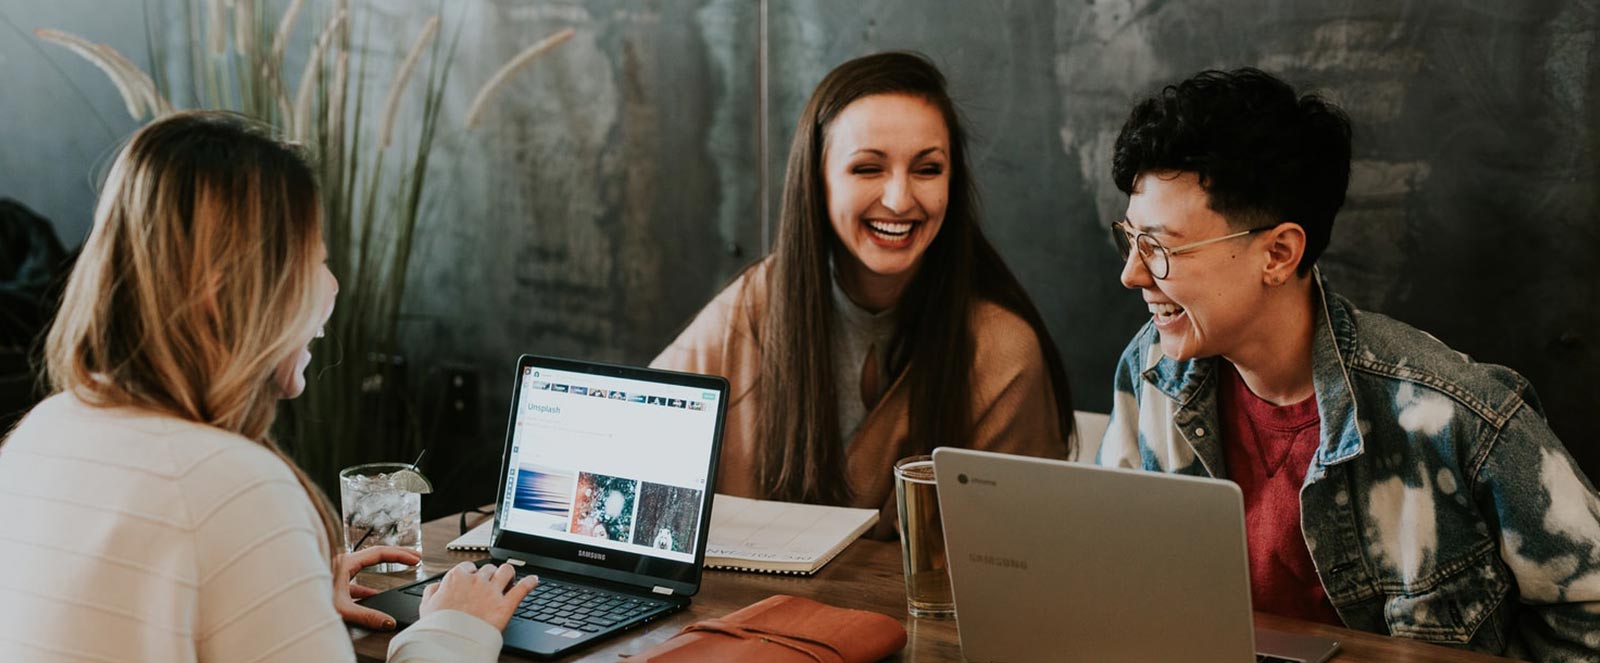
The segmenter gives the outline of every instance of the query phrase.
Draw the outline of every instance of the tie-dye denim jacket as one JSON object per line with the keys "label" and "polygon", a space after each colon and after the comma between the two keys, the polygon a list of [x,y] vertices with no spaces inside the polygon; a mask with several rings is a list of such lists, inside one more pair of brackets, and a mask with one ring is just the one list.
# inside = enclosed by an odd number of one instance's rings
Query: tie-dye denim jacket
{"label": "tie-dye denim jacket", "polygon": [[[1322,438],[1300,491],[1302,533],[1329,599],[1348,627],[1539,661],[1600,661],[1600,498],[1548,426],[1531,386],[1510,368],[1474,362],[1425,333],[1381,315],[1363,312],[1319,286],[1313,369]],[[1100,464],[1223,478],[1227,472],[1217,426],[1215,358],[1177,362],[1160,353],[1157,331],[1148,323],[1123,352],[1115,378],[1116,394],[1110,425],[1098,451],[1084,451]]]}

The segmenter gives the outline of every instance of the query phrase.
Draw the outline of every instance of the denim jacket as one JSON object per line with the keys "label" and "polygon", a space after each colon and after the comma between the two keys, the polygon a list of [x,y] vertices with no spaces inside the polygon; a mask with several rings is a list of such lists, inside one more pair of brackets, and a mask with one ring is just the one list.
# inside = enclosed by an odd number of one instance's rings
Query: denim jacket
{"label": "denim jacket", "polygon": [[[1319,444],[1301,488],[1301,530],[1327,596],[1347,627],[1538,661],[1600,661],[1600,498],[1547,424],[1530,384],[1509,368],[1475,362],[1426,334],[1382,315],[1358,311],[1345,299],[1327,292],[1318,278],[1312,378],[1321,419]],[[1162,355],[1154,326],[1147,324],[1126,348],[1118,364],[1111,422],[1098,451],[1086,450],[1101,465],[1226,478],[1217,407],[1216,357],[1178,362]]]}

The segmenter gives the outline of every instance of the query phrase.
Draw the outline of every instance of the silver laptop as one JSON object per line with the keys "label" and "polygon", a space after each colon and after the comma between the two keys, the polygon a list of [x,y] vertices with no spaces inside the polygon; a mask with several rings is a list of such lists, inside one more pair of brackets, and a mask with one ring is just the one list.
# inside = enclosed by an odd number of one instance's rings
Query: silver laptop
{"label": "silver laptop", "polygon": [[1221,480],[1108,468],[1051,460],[940,447],[933,454],[963,655],[973,663],[1016,663],[1053,660],[1078,661],[1233,663],[1256,661],[1323,663],[1338,650],[1337,642],[1318,637],[1254,630],[1241,493],[1235,484]]}

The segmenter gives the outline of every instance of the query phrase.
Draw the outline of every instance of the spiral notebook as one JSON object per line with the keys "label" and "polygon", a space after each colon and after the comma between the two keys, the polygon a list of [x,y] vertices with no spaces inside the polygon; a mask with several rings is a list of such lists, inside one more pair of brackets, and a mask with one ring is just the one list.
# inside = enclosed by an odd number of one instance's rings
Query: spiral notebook
{"label": "spiral notebook", "polygon": [[447,549],[451,551],[488,551],[491,541],[492,532],[494,524],[494,518],[489,518],[484,522],[458,537],[447,544]]}
{"label": "spiral notebook", "polygon": [[848,508],[741,498],[717,494],[714,499],[705,566],[709,568],[785,574],[810,575],[817,571],[878,522],[879,513],[874,509]]}

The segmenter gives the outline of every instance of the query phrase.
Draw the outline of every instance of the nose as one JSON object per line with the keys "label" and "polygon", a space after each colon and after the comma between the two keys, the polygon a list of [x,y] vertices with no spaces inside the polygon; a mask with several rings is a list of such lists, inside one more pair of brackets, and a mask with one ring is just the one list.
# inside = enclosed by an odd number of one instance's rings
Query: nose
{"label": "nose", "polygon": [[1154,286],[1154,279],[1144,261],[1137,250],[1130,250],[1124,262],[1119,278],[1122,285],[1129,289],[1138,289]]}
{"label": "nose", "polygon": [[911,193],[907,173],[898,172],[890,175],[884,186],[884,190],[881,199],[881,204],[888,210],[896,215],[903,215],[911,211],[913,204],[913,197]]}

